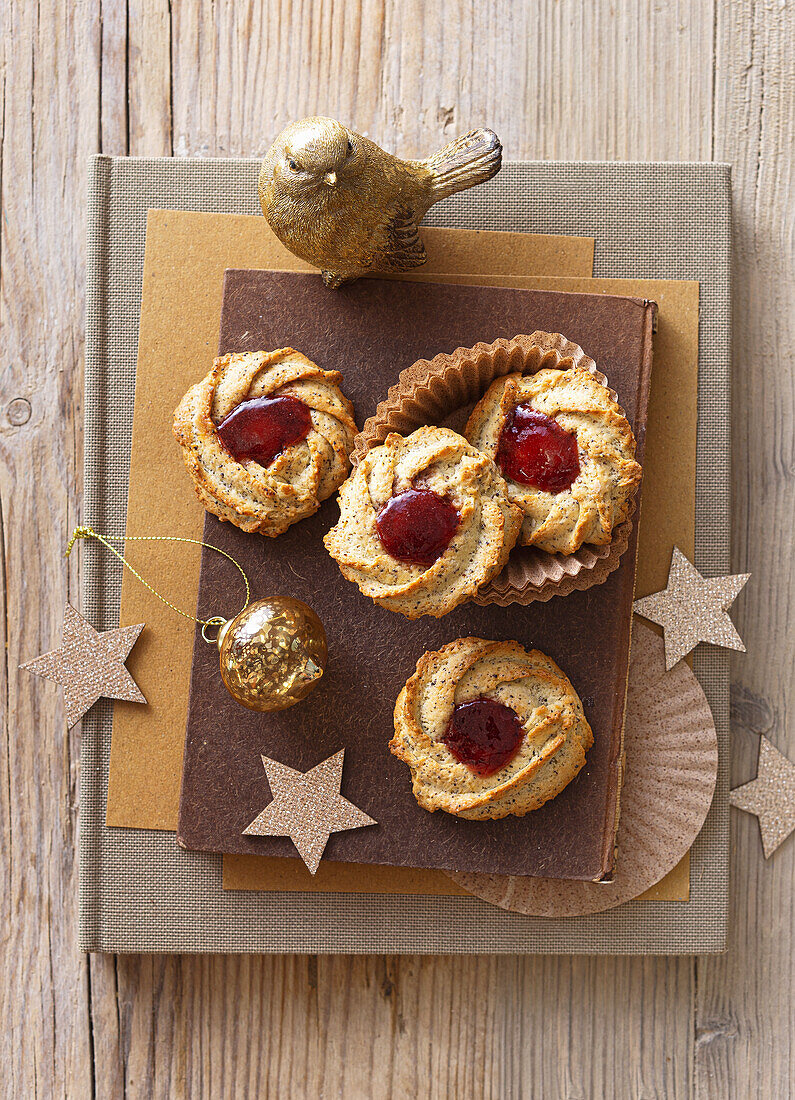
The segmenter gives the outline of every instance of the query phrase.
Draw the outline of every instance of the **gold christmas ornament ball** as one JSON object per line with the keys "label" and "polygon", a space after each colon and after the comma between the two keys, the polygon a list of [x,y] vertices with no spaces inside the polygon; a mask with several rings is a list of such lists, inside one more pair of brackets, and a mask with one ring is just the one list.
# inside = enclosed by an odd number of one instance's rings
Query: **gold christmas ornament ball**
{"label": "gold christmas ornament ball", "polygon": [[257,600],[220,627],[217,639],[220,656],[220,671],[224,684],[236,701],[250,709],[263,712],[287,709],[305,698],[322,677],[328,654],[325,630],[317,614],[307,605],[299,600],[283,597],[271,597]]}

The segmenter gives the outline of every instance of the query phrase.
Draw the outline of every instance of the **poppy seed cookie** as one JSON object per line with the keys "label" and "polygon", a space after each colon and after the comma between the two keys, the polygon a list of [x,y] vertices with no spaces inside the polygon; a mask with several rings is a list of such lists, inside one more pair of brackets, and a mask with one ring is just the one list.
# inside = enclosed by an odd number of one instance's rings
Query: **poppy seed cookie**
{"label": "poppy seed cookie", "polygon": [[[425,652],[398,697],[394,713],[395,735],[388,745],[393,754],[410,766],[414,796],[421,807],[432,812],[441,809],[456,816],[475,820],[524,815],[558,795],[583,767],[593,736],[578,695],[557,664],[538,650],[527,651],[516,641],[499,642],[470,637],[457,639],[436,652]],[[473,714],[456,729],[456,720],[479,707],[486,715]],[[510,741],[512,723],[516,727],[517,737]],[[489,760],[496,750],[502,753],[496,760]],[[479,724],[484,734],[478,742]],[[506,720],[501,729],[495,721]]]}
{"label": "poppy seed cookie", "polygon": [[470,442],[496,461],[507,483],[509,499],[523,510],[523,522],[519,542],[551,553],[574,554],[583,544],[604,545],[610,542],[614,528],[626,519],[641,478],[641,468],[635,460],[635,438],[626,417],[609,390],[592,372],[579,364],[567,370],[544,368],[533,374],[511,374],[494,381],[471,414],[464,433]]}
{"label": "poppy seed cookie", "polygon": [[[174,431],[198,497],[208,511],[244,530],[274,537],[284,532],[290,525],[313,514],[342,483],[350,467],[349,456],[357,430],[352,405],[340,392],[341,373],[323,370],[298,351],[286,348],[273,351],[225,355],[216,359],[210,373],[188,391],[175,412]],[[251,423],[258,417],[265,420],[267,441],[257,450],[257,434]],[[249,422],[225,435],[225,429],[239,412],[250,412]],[[226,443],[235,432],[247,449],[236,456]],[[282,425],[273,410],[281,411]]]}
{"label": "poppy seed cookie", "polygon": [[340,519],[324,538],[325,545],[347,579],[378,604],[413,619],[426,614],[439,617],[454,609],[503,568],[521,526],[521,511],[507,499],[505,483],[492,460],[471,446],[462,436],[448,429],[424,425],[405,438],[392,432],[382,444],[369,450],[339,492]]}

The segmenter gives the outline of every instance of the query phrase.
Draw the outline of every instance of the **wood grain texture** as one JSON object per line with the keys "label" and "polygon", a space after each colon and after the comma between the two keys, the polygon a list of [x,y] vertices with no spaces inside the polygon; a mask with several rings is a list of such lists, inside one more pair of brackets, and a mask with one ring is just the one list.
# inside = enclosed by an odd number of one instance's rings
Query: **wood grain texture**
{"label": "wood grain texture", "polygon": [[[760,733],[764,733],[780,751],[795,760],[795,628],[795,575],[792,568],[795,504],[795,320],[795,208],[792,197],[795,180],[795,11],[792,5],[768,3],[719,5],[716,44],[716,99],[714,157],[733,164],[734,210],[733,488],[734,492],[733,571],[753,573],[737,615],[748,653],[733,659],[732,723],[734,740],[732,785],[739,785],[755,775]],[[768,863],[762,859],[757,819],[733,810],[733,920],[728,954],[698,962],[696,1017],[697,1097],[795,1096],[793,985],[795,978],[795,931],[792,914],[795,891],[795,842],[791,837]]]}
{"label": "wood grain texture", "polygon": [[735,568],[755,573],[735,615],[749,650],[735,661],[735,784],[753,774],[758,731],[794,757],[793,708],[793,321],[793,7],[780,0],[691,2],[543,0],[530,4],[472,2],[169,0],[9,0],[2,6],[0,316],[3,336],[0,405],[0,494],[6,663],[1,688],[5,736],[0,754],[0,800],[5,930],[0,942],[0,1076],[10,1096],[155,1097],[283,1095],[293,1097],[743,1097],[792,1095],[795,845],[791,840],[765,865],[754,820],[735,813],[734,894],[736,909],[731,953],[723,959],[94,957],[89,962],[76,952],[76,731],[66,737],[58,689],[15,671],[19,661],[48,648],[59,633],[63,600],[76,592],[76,570],[62,559],[63,535],[77,518],[80,495],[85,181],[89,153],[248,155],[263,151],[282,124],[303,114],[329,112],[406,155],[427,153],[460,131],[485,122],[499,131],[509,158],[726,159],[735,167]]}
{"label": "wood grain texture", "polygon": [[88,962],[75,951],[77,906],[76,791],[79,729],[66,734],[61,693],[17,669],[19,662],[48,648],[60,634],[65,598],[77,599],[77,568],[64,566],[62,532],[77,520],[82,462],[82,308],[84,277],[84,227],[82,210],[89,156],[96,148],[98,91],[97,27],[86,6],[71,8],[45,1],[3,7],[2,223],[0,227],[0,330],[2,334],[2,393],[0,397],[0,509],[3,547],[4,693],[3,783],[0,795],[4,911],[0,953],[0,1012],[6,1022],[0,1037],[0,1080],[11,1096],[91,1095],[92,1073]]}

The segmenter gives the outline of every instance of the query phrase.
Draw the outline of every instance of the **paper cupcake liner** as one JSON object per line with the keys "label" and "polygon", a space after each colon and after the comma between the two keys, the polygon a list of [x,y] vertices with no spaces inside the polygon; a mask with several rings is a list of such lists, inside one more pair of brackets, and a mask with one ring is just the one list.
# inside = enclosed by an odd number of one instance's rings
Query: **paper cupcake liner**
{"label": "paper cupcake liner", "polygon": [[688,664],[682,661],[666,674],[663,641],[651,628],[634,621],[624,736],[625,763],[614,880],[608,883],[590,883],[528,877],[449,872],[449,877],[469,892],[506,910],[544,917],[571,917],[604,911],[632,899],[658,883],[683,858],[700,832],[712,800],[717,776],[718,748],[713,716],[702,689]]}
{"label": "paper cupcake liner", "polygon": [[[537,331],[530,335],[522,335],[435,356],[432,360],[419,360],[404,371],[356,438],[351,458],[354,468],[368,450],[383,443],[391,431],[405,436],[424,424],[442,424],[462,430],[466,420],[461,414],[481,398],[492,381],[511,373],[533,374],[544,368],[569,369],[576,365],[586,368],[604,386],[608,381],[581,348],[560,334]],[[636,500],[632,499],[628,518],[615,528],[611,542],[603,546],[584,545],[572,555],[552,554],[534,547],[515,547],[503,571],[472,598],[477,605],[521,603],[526,604],[602,584],[617,567],[629,543]],[[614,400],[618,400],[615,391],[609,390]]]}

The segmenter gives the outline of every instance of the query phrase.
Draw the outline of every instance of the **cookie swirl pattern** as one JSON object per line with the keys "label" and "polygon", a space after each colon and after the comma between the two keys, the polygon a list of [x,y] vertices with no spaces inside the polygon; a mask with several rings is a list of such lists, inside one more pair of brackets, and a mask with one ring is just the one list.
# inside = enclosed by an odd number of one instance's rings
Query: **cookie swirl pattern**
{"label": "cookie swirl pattern", "polygon": [[[438,651],[425,653],[398,697],[394,713],[395,734],[389,745],[391,752],[411,768],[413,794],[421,807],[432,812],[438,809],[472,820],[501,818],[510,815],[523,816],[558,795],[582,768],[594,738],[574,687],[553,660],[536,650],[527,651],[516,641],[497,642],[472,637],[455,639]],[[488,776],[478,775],[453,755],[443,739],[456,706],[485,697],[513,709],[525,731],[514,756],[502,769]]]}
{"label": "cookie swirl pattern", "polygon": [[565,432],[575,435],[581,468],[569,489],[554,493],[506,478],[510,500],[521,508],[524,516],[519,542],[551,553],[574,554],[583,544],[604,545],[611,541],[613,530],[627,518],[643,471],[635,459],[635,440],[630,425],[608,388],[584,366],[578,364],[566,370],[544,368],[533,374],[511,374],[494,381],[469,418],[464,434],[472,444],[491,457],[496,456],[506,419],[518,405],[526,406],[555,420]]}
{"label": "cookie swirl pattern", "polygon": [[[505,484],[493,461],[452,430],[424,425],[405,438],[392,432],[381,445],[368,450],[339,492],[340,520],[325,536],[324,543],[345,577],[378,604],[413,619],[423,615],[442,616],[467,599],[503,568],[521,526],[521,511],[507,499]],[[430,565],[412,564],[392,558],[380,541],[376,523],[380,510],[395,496],[408,489],[422,487],[450,501],[460,516],[458,527],[445,551]]]}
{"label": "cookie swirl pattern", "polygon": [[[349,456],[357,430],[351,405],[338,388],[343,376],[337,371],[324,371],[295,349],[225,355],[216,359],[208,375],[189,390],[175,412],[174,434],[181,447],[185,464],[201,503],[209,512],[247,531],[276,537],[296,522],[309,516],[339,487],[350,469]],[[215,429],[236,407],[253,398],[295,397],[308,407],[312,424],[304,440],[288,446],[265,467],[252,460],[238,461],[222,443]]]}

